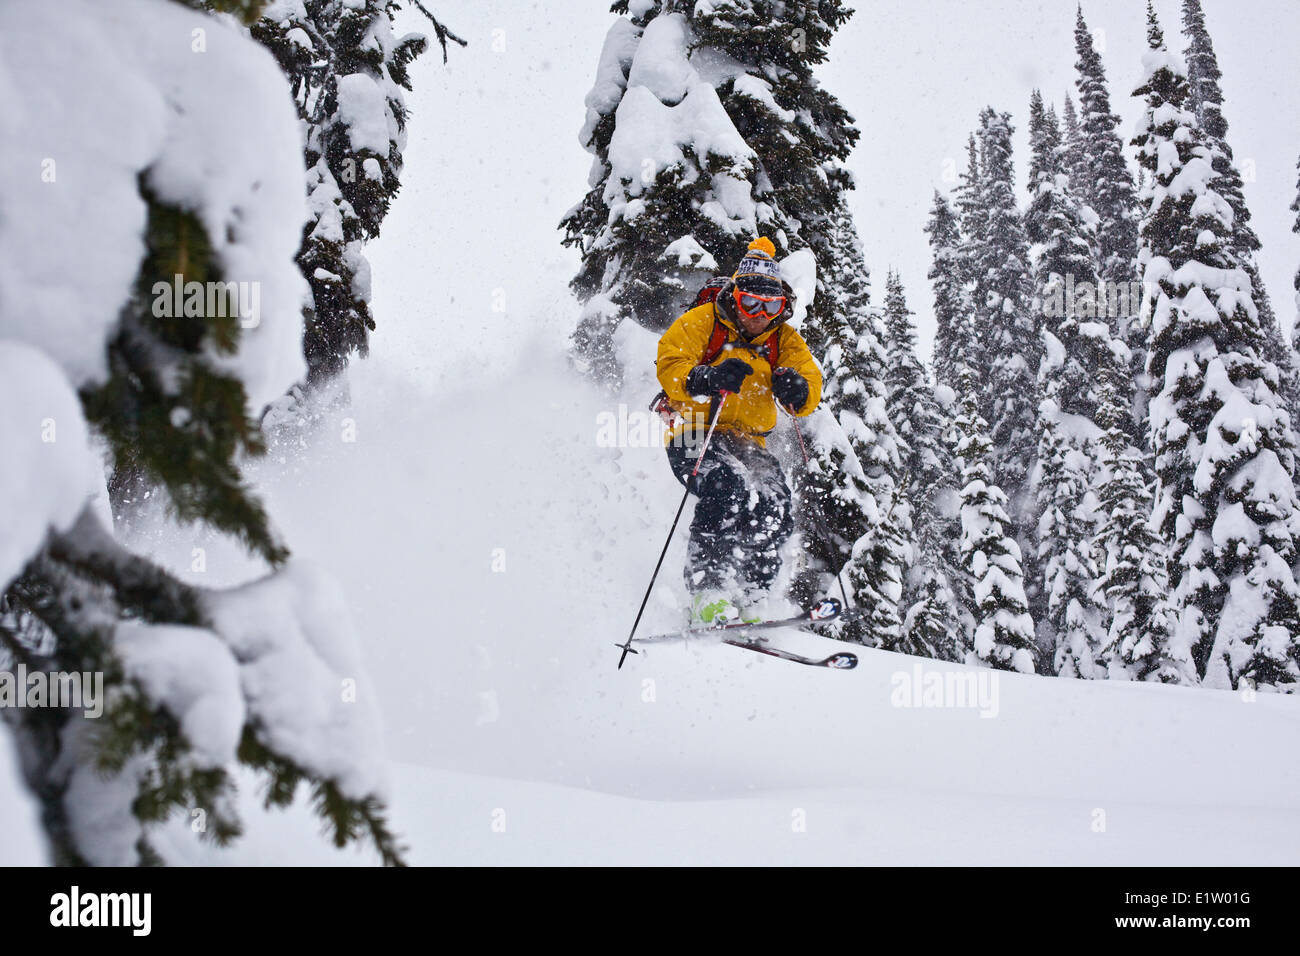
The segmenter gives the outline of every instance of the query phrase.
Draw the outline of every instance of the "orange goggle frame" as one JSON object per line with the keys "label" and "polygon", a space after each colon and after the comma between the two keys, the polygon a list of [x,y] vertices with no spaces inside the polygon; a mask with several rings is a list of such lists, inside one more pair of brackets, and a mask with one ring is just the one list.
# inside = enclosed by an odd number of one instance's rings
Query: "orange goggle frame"
{"label": "orange goggle frame", "polygon": [[733,292],[738,312],[748,318],[756,318],[762,316],[774,318],[782,313],[786,304],[786,296],[782,295],[772,296],[763,296],[745,292],[735,288]]}

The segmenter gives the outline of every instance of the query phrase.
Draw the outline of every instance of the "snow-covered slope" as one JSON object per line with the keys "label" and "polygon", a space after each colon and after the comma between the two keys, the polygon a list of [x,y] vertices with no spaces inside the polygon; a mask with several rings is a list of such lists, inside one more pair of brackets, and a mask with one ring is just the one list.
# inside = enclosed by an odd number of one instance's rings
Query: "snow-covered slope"
{"label": "snow-covered slope", "polygon": [[[434,57],[417,64],[404,188],[373,252],[376,320],[373,357],[352,370],[353,406],[330,421],[302,456],[272,454],[252,474],[295,554],[324,565],[345,587],[394,762],[394,817],[417,863],[1295,863],[1300,849],[1300,767],[1291,759],[1300,730],[1300,700],[1000,674],[985,707],[895,707],[915,660],[866,651],[856,672],[818,671],[724,647],[664,647],[615,670],[616,659],[681,493],[657,447],[606,448],[597,440],[603,414],[639,414],[650,396],[651,336],[627,329],[622,345],[631,371],[627,395],[611,401],[574,380],[561,351],[577,310],[564,287],[575,266],[552,227],[585,189],[586,158],[569,132],[554,130],[566,102],[575,132],[607,19],[584,25],[538,2],[529,14],[537,32],[506,31],[506,53],[494,53],[492,29],[514,21],[489,2],[451,23],[472,41],[445,73]],[[176,821],[164,851],[176,862],[366,862],[365,854],[331,852],[302,806],[281,820],[256,813],[249,786],[248,836],[231,851],[198,850],[186,821]],[[231,545],[162,524],[132,529],[132,541],[204,585],[246,580],[254,571]],[[648,634],[675,624],[685,537],[678,534],[642,628]],[[188,572],[195,546],[207,548],[204,575]]]}
{"label": "snow-covered slope", "polygon": [[[259,484],[295,550],[320,562],[345,584],[385,723],[387,752],[396,762],[395,814],[416,862],[1225,863],[1293,863],[1300,840],[1300,767],[1287,758],[1300,731],[1300,700],[1219,692],[991,674],[869,650],[853,673],[810,669],[722,646],[656,648],[616,671],[617,654],[679,495],[657,448],[601,449],[594,442],[602,400],[572,380],[556,349],[536,348],[516,375],[454,397],[423,396],[394,364],[377,357],[354,374],[355,443],[326,430],[303,461],[284,470],[271,461],[259,467]],[[918,667],[991,679],[972,707],[906,707]],[[325,848],[282,839],[265,820],[227,860],[329,860]],[[646,633],[672,626],[681,592],[679,538],[643,627]],[[176,566],[187,562],[193,539],[168,533],[153,543]],[[243,574],[236,554],[209,551],[208,575]],[[176,858],[212,859],[175,839]]]}

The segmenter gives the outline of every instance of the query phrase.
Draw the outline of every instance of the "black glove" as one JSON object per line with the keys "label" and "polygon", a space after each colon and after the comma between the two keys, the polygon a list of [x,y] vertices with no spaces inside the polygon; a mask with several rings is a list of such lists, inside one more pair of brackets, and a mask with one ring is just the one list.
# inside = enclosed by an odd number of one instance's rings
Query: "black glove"
{"label": "black glove", "polygon": [[809,394],[809,385],[806,379],[791,367],[780,367],[773,371],[772,391],[777,400],[786,407],[797,411],[807,402]]}
{"label": "black glove", "polygon": [[744,378],[753,372],[752,366],[740,359],[732,357],[715,366],[697,365],[688,375],[686,381],[686,391],[692,395],[712,395],[722,391],[738,392],[742,386]]}

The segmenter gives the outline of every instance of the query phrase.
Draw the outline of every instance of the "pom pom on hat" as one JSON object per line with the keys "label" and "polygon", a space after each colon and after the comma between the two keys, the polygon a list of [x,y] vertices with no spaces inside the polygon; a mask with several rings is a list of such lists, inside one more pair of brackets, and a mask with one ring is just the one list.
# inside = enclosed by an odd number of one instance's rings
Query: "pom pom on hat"
{"label": "pom pom on hat", "polygon": [[774,257],[775,247],[771,240],[766,237],[760,237],[749,243],[747,252],[740,262],[732,278],[750,275],[756,275],[778,280],[781,278],[779,267]]}

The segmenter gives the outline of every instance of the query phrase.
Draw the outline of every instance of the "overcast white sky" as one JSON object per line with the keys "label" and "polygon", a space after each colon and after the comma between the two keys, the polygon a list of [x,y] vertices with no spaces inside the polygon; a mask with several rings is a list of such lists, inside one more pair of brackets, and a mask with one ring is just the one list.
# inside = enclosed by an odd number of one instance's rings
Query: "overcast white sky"
{"label": "overcast white sky", "polygon": [[[576,141],[603,37],[613,19],[604,0],[435,0],[431,6],[471,43],[467,49],[452,48],[447,67],[435,51],[416,63],[404,187],[371,254],[375,269],[376,351],[427,368],[435,378],[468,359],[505,358],[523,334],[539,329],[554,335],[572,329],[577,314],[566,287],[577,260],[560,246],[556,223],[585,192],[590,160]],[[849,163],[860,184],[852,200],[879,301],[888,266],[901,270],[927,355],[932,338],[929,252],[923,227],[934,188],[947,189],[945,161],[962,167],[967,136],[985,104],[1012,113],[1017,130],[1016,165],[1024,201],[1027,101],[1034,86],[1059,105],[1066,90],[1074,91],[1073,0],[859,0],[855,17],[838,33],[821,79],[851,110],[864,134]],[[1262,271],[1278,312],[1289,323],[1295,316],[1291,279],[1300,260],[1300,240],[1290,232],[1300,140],[1300,86],[1293,75],[1294,52],[1300,48],[1300,3],[1295,0],[1203,0],[1224,75],[1225,111],[1236,156],[1254,167],[1246,195],[1264,246]],[[1134,97],[1144,45],[1144,0],[1088,0],[1084,14],[1099,37],[1113,101],[1129,138],[1140,105]],[[1157,6],[1171,44],[1181,51],[1179,1],[1159,0]],[[418,14],[405,13],[401,28],[423,30]],[[448,329],[447,313],[457,316],[457,329]],[[430,322],[441,330],[429,340]]]}

